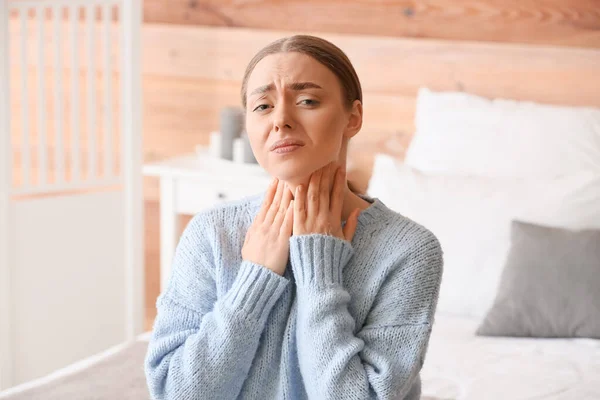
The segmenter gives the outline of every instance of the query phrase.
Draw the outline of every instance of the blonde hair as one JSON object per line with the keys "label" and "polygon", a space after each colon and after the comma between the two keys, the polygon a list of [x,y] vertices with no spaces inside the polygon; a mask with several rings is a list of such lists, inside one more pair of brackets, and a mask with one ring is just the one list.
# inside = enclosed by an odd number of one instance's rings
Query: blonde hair
{"label": "blonde hair", "polygon": [[[343,106],[348,110],[351,110],[355,100],[360,100],[362,104],[362,88],[357,74],[347,55],[339,48],[332,43],[326,40],[315,36],[307,35],[296,35],[276,40],[259,51],[250,61],[245,71],[242,82],[241,91],[241,101],[245,113],[247,105],[247,87],[249,78],[256,65],[264,58],[269,55],[288,52],[296,52],[310,56],[333,72],[339,80],[342,91]],[[358,194],[360,192],[352,182],[348,181],[348,186],[351,191]]]}

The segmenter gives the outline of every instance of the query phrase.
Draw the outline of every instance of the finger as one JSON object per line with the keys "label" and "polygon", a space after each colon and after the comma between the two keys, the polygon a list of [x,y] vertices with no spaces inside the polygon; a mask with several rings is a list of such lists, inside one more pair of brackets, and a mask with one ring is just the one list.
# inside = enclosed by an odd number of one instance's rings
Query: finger
{"label": "finger", "polygon": [[358,222],[358,217],[360,213],[360,209],[355,209],[351,214],[349,217],[343,230],[344,238],[349,241],[353,241],[352,240],[356,231],[357,226]]}
{"label": "finger", "polygon": [[302,185],[297,185],[294,200],[294,223],[293,232],[298,232],[305,220],[307,211],[306,207],[306,188]]}
{"label": "finger", "polygon": [[295,200],[291,200],[286,212],[284,220],[281,226],[280,233],[281,235],[285,235],[287,237],[291,236],[293,231],[294,221],[294,216]]}
{"label": "finger", "polygon": [[272,201],[265,217],[264,222],[269,225],[272,224],[281,204],[282,197],[284,190],[285,182],[279,180],[277,186],[277,190]]}
{"label": "finger", "polygon": [[306,208],[308,216],[316,216],[319,210],[319,192],[322,169],[319,169],[312,174],[309,182],[309,186],[307,190]]}
{"label": "finger", "polygon": [[324,212],[329,212],[330,202],[331,190],[330,186],[331,170],[333,166],[331,162],[322,169],[320,184],[319,192],[320,202],[319,207],[319,211]]}
{"label": "finger", "polygon": [[293,196],[289,187],[286,182],[284,186],[284,190],[279,208],[274,220],[273,225],[280,227],[284,220],[286,215],[286,213]]}
{"label": "finger", "polygon": [[294,197],[294,201],[295,207],[294,212],[299,215],[303,218],[306,211],[306,189],[303,185],[299,185],[296,187],[296,191]]}
{"label": "finger", "polygon": [[335,178],[336,180],[338,170],[343,167],[342,166],[342,165],[337,162],[336,162],[331,165],[330,175],[331,185],[329,189],[331,193],[333,191],[335,183]]}
{"label": "finger", "polygon": [[276,192],[278,185],[278,178],[274,177],[268,187],[264,197],[262,205],[256,217],[257,220],[262,222],[267,214]]}
{"label": "finger", "polygon": [[244,244],[246,244],[248,242],[249,238],[253,233],[254,226],[252,224],[248,229],[245,236]]}
{"label": "finger", "polygon": [[337,217],[341,220],[342,214],[343,203],[344,189],[345,175],[344,170],[342,165],[337,170],[335,174],[334,186],[332,192],[331,199],[331,203],[330,210],[332,214]]}

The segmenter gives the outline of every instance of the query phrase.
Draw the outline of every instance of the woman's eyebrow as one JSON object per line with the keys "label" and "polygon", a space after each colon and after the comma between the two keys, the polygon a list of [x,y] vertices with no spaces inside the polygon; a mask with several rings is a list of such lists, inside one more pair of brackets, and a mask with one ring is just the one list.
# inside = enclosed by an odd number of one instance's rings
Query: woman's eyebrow
{"label": "woman's eyebrow", "polygon": [[[309,88],[322,89],[322,87],[312,82],[294,82],[285,86],[289,89],[297,91],[303,90]],[[257,94],[261,94],[269,91],[274,89],[274,84],[270,82],[270,84],[258,87],[251,92],[250,96]]]}

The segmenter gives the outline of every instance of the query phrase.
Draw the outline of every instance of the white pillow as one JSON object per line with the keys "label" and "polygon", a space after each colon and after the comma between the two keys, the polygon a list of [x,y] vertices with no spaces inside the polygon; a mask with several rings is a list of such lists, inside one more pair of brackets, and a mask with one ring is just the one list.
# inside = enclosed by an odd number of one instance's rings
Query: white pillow
{"label": "white pillow", "polygon": [[371,179],[367,191],[370,196],[377,197],[387,206],[431,230],[439,238],[444,254],[444,271],[438,304],[438,312],[478,318],[483,318],[493,301],[510,245],[510,222],[514,219],[535,223],[574,229],[588,228],[600,228],[600,175],[587,171],[575,175],[533,182],[525,179],[492,178],[459,176],[427,175],[384,154],[377,154]]}
{"label": "white pillow", "polygon": [[435,92],[422,87],[418,92],[415,118],[416,132],[407,150],[405,163],[424,172],[433,173],[471,175],[491,177],[512,177],[533,178],[558,176],[587,169],[600,171],[600,109],[588,107],[563,107],[520,101],[498,99],[490,100],[475,95],[458,92]]}

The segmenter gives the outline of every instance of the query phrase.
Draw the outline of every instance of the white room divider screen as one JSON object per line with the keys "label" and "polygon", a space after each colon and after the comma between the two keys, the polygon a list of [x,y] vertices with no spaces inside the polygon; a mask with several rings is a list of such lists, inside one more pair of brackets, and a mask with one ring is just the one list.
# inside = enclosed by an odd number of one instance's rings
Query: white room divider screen
{"label": "white room divider screen", "polygon": [[143,331],[144,313],[143,232],[141,183],[140,36],[141,12],[140,0],[33,0],[0,0],[0,376],[0,390],[32,379],[133,337]]}

